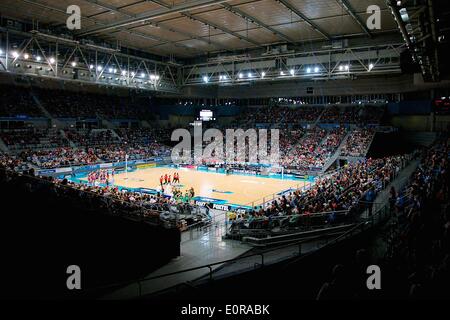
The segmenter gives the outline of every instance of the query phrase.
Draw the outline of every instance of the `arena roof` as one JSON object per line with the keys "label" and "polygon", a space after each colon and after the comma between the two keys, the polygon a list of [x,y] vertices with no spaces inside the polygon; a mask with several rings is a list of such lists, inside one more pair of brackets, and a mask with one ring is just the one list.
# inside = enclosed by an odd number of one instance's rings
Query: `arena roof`
{"label": "arena roof", "polygon": [[[30,21],[51,28],[57,28],[65,25],[68,15],[65,10],[71,5],[77,5],[81,8],[82,26],[74,35],[80,38],[92,37],[118,43],[122,46],[133,48],[164,56],[172,55],[178,58],[189,58],[222,51],[238,52],[245,49],[259,48],[282,43],[296,44],[350,37],[360,37],[369,39],[388,33],[399,33],[397,25],[384,0],[233,0],[229,1],[217,0],[40,0],[1,0],[0,9],[3,16]],[[381,30],[367,30],[366,21],[369,16],[367,9],[371,4],[381,7]]]}

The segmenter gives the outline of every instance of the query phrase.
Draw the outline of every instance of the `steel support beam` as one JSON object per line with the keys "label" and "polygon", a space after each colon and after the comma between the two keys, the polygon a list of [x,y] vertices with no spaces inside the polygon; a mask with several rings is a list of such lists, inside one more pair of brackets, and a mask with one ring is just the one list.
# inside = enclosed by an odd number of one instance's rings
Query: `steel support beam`
{"label": "steel support beam", "polygon": [[79,36],[83,36],[95,34],[102,33],[106,31],[147,21],[158,18],[163,17],[170,14],[187,12],[188,11],[223,3],[231,0],[192,0],[192,1],[169,7],[159,8],[161,9],[147,11],[137,15],[135,17],[131,18],[124,19],[120,21],[112,23],[99,27],[95,27],[89,30],[82,32],[77,33]]}
{"label": "steel support beam", "polygon": [[[181,44],[170,41],[167,41],[167,40],[156,36],[144,34],[136,31],[133,31],[125,29],[120,29],[119,31],[127,32],[128,33],[148,40],[160,42],[173,44],[175,46],[181,47],[188,50],[196,50],[194,49],[189,47]],[[67,13],[65,11],[51,6],[36,2],[33,0],[20,0],[23,2],[36,6],[59,13],[67,17]],[[89,17],[85,16],[83,16],[80,18],[88,20],[95,23],[96,24],[101,25],[105,25],[105,24],[94,18]]]}
{"label": "steel support beam", "polygon": [[189,13],[184,13],[182,14],[191,19],[196,20],[200,22],[222,31],[238,38],[254,45],[258,47],[263,47],[261,44],[245,36],[240,35],[237,33],[224,27],[218,25],[205,19],[197,17]]}
{"label": "steel support beam", "polygon": [[[183,66],[183,85],[209,85],[213,84],[226,85],[238,85],[266,81],[317,80],[350,79],[358,75],[371,76],[397,73],[401,72],[399,60],[401,51],[404,47],[403,43],[384,44],[342,49],[332,49],[282,54],[274,56],[244,57],[238,57],[234,60],[220,60]],[[208,76],[207,84],[202,78]]]}
{"label": "steel support beam", "polygon": [[288,9],[294,13],[298,16],[306,23],[311,27],[317,32],[321,34],[322,36],[328,40],[331,40],[331,36],[326,32],[320,28],[320,27],[307,17],[301,12],[286,0],[275,0],[285,6]]}
{"label": "steel support beam", "polygon": [[[216,24],[215,24],[204,19],[199,18],[194,16],[188,12],[181,12],[182,15],[187,18],[195,20],[212,27],[216,29],[220,30],[225,33],[236,37],[240,39],[248,42],[256,46],[261,46],[260,44],[246,37],[240,35],[224,27],[221,27]],[[165,8],[170,9],[173,7],[167,4],[166,4],[162,1],[149,0],[151,1],[165,7]],[[225,2],[227,1],[223,1],[222,6],[230,6]]]}
{"label": "steel support beam", "polygon": [[[227,50],[227,48],[217,42],[211,41],[188,32],[176,29],[172,27],[168,27],[159,23],[153,23],[155,24],[150,23],[150,25],[182,35],[188,38],[187,40],[193,39],[201,41],[214,46],[222,50]],[[82,0],[84,1],[98,6],[108,11],[106,11],[95,15],[100,15],[109,12],[114,12],[122,14],[130,18],[136,17],[136,15],[131,14],[117,7],[115,7],[101,1],[93,0]],[[162,6],[163,5],[161,1],[152,1]],[[160,46],[168,43],[166,41],[165,43],[159,44],[154,47]],[[178,40],[171,43],[175,44],[181,42]]]}
{"label": "steel support beam", "polygon": [[372,38],[373,37],[371,33],[367,27],[364,23],[356,14],[354,10],[348,2],[347,0],[336,0],[346,11],[355,21],[368,36],[368,37]]}
{"label": "steel support beam", "polygon": [[261,27],[278,36],[282,39],[286,41],[291,43],[295,43],[296,41],[292,38],[288,36],[268,25],[256,18],[246,13],[239,9],[235,6],[232,6],[228,4],[222,4],[222,7],[231,12]]}
{"label": "steel support beam", "polygon": [[[173,76],[173,72],[180,67],[165,63],[125,54],[113,50],[103,49],[99,47],[81,44],[76,41],[71,41],[53,36],[47,36],[38,32],[32,32],[28,33],[0,28],[0,37],[4,34],[8,37],[10,33],[14,34],[14,38],[23,42],[17,50],[17,56],[12,57],[9,53],[9,44],[5,49],[5,59],[2,58],[0,65],[5,64],[6,71],[19,75],[49,78],[60,80],[139,89],[148,90],[155,90],[169,92],[179,92],[178,80]],[[24,58],[25,53],[29,53],[29,57]],[[75,65],[70,64],[75,61]],[[154,70],[152,74],[150,70]]]}

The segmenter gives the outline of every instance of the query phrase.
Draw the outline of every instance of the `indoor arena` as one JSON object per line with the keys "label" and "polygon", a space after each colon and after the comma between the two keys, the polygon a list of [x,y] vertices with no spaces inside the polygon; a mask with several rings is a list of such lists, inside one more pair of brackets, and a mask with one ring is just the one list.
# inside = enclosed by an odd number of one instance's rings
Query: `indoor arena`
{"label": "indoor arena", "polygon": [[[450,299],[450,220],[449,191],[450,65],[449,61],[450,1],[424,0],[0,0],[0,188],[2,212],[0,285],[1,299],[90,300],[139,300],[168,311],[167,319],[214,318],[266,315],[280,319],[280,309],[298,314],[299,301],[324,300]],[[237,310],[225,305],[239,303]]]}

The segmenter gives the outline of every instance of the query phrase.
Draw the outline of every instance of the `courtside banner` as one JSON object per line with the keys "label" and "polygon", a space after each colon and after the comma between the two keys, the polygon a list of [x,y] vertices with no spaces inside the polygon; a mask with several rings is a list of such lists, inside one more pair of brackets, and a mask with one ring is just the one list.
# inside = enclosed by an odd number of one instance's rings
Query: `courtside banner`
{"label": "courtside banner", "polygon": [[144,163],[140,164],[136,164],[136,168],[141,169],[150,168],[154,168],[158,165],[155,163]]}
{"label": "courtside banner", "polygon": [[217,204],[213,204],[213,209],[219,210],[222,211],[230,211],[230,207],[229,205]]}
{"label": "courtside banner", "polygon": [[209,208],[221,211],[233,211],[239,213],[245,213],[250,210],[251,210],[251,207],[240,206],[238,205],[222,203],[225,201],[221,200],[202,197],[196,197],[195,199],[194,197],[195,204],[199,206],[208,206]]}
{"label": "courtside banner", "polygon": [[136,163],[136,161],[130,161],[126,162],[121,162],[113,163],[113,166],[114,168],[119,167],[125,167],[127,165],[129,167],[134,166]]}
{"label": "courtside banner", "polygon": [[55,169],[52,169],[48,170],[42,170],[38,171],[38,175],[50,175],[56,173],[56,170]]}
{"label": "courtside banner", "polygon": [[155,189],[141,188],[137,189],[135,191],[147,194],[150,194],[155,195],[159,193],[159,191]]}
{"label": "courtside banner", "polygon": [[46,170],[39,170],[37,174],[42,176],[55,174],[66,173],[71,173],[72,171],[72,167],[67,167],[65,168],[48,169]]}
{"label": "courtside banner", "polygon": [[88,171],[92,171],[100,169],[100,165],[89,165],[87,166],[74,167],[73,169],[73,172],[76,173]]}
{"label": "courtside banner", "polygon": [[141,164],[151,163],[156,162],[161,162],[165,160],[161,158],[148,158],[150,159],[136,160],[135,163],[136,165]]}
{"label": "courtside banner", "polygon": [[243,174],[250,175],[258,175],[258,172],[251,170],[247,170],[233,169],[233,173]]}
{"label": "courtside banner", "polygon": [[[93,171],[101,169],[115,168],[120,167],[124,167],[126,166],[131,167],[135,165],[137,161],[128,161],[128,163],[124,162],[108,163],[104,163],[93,165],[81,166],[70,168],[60,168],[63,170],[71,169],[69,171],[56,171],[51,173],[63,173],[72,171],[72,168],[74,173],[78,173],[82,172]],[[52,169],[53,170],[60,170],[61,169]],[[43,171],[47,171],[49,170],[45,170]]]}

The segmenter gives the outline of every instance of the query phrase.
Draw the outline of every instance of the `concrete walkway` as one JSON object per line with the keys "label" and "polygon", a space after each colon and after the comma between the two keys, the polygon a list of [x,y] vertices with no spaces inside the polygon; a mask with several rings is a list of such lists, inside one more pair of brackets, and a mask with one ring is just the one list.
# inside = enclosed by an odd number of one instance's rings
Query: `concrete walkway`
{"label": "concrete walkway", "polygon": [[[181,249],[181,256],[173,260],[166,265],[155,271],[147,275],[145,278],[153,277],[179,271],[228,260],[236,258],[252,249],[252,247],[239,241],[223,240],[222,237],[225,233],[225,229],[223,223],[225,212],[211,212],[213,219],[213,225],[207,229],[197,230],[193,232],[187,231],[182,234]],[[209,267],[197,270],[191,271],[147,281],[143,283],[140,289],[142,295],[154,293],[177,285],[181,283],[194,280],[209,274]],[[139,286],[136,284],[132,284],[105,296],[104,299],[127,299],[139,297]],[[218,269],[221,265],[217,265],[213,269]]]}

